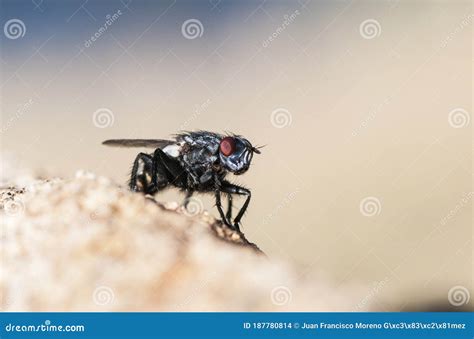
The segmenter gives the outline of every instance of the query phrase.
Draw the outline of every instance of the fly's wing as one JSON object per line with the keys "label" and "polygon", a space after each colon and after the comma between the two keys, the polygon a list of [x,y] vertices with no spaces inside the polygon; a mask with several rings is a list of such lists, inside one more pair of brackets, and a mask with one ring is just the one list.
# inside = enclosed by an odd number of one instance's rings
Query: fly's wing
{"label": "fly's wing", "polygon": [[176,143],[175,141],[160,139],[111,139],[103,142],[102,144],[104,145],[116,147],[134,147],[153,148],[157,149],[158,148],[163,148],[169,145]]}

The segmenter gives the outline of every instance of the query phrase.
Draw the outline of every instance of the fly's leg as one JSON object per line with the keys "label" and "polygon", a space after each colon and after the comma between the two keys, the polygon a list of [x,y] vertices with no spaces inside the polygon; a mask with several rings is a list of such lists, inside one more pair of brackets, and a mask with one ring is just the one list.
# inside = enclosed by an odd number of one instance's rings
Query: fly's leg
{"label": "fly's leg", "polygon": [[215,189],[215,194],[216,206],[217,208],[223,223],[229,227],[232,228],[234,228],[230,220],[227,219],[222,208],[221,197],[221,192],[219,189]]}
{"label": "fly's leg", "polygon": [[185,177],[183,176],[184,172],[177,161],[167,156],[161,149],[157,149],[153,155],[142,153],[138,154],[133,165],[129,186],[132,191],[142,192],[146,194],[153,194],[163,189],[170,184],[173,184],[180,187]]}
{"label": "fly's leg", "polygon": [[153,155],[152,178],[152,184],[154,187],[156,191],[158,191],[164,189],[169,183],[170,176],[164,163],[161,157],[157,156],[156,150]]}
{"label": "fly's leg", "polygon": [[153,155],[153,164],[154,162],[153,171],[154,175],[153,176],[156,182],[158,189],[162,188],[170,184],[171,184],[177,187],[186,188],[186,174],[184,170],[177,160],[170,157],[160,149],[157,149]]}
{"label": "fly's leg", "polygon": [[[177,187],[183,188],[187,188],[186,185],[187,176],[184,170],[180,164],[176,159],[170,157],[160,149],[157,149],[153,155],[153,174],[154,184],[157,188],[159,190],[171,184]],[[193,193],[192,189],[187,189],[185,199],[183,204],[186,210],[191,197]]]}
{"label": "fly's leg", "polygon": [[187,211],[187,207],[194,192],[191,190],[187,190],[186,193],[185,200],[184,198],[183,205],[184,207]]}
{"label": "fly's leg", "polygon": [[152,182],[153,182],[153,161],[152,157],[148,154],[144,153],[139,153],[134,162],[132,170],[129,184],[129,188],[133,191],[140,192],[147,194],[154,194],[153,189],[154,190]]}
{"label": "fly's leg", "polygon": [[[221,190],[221,184],[222,186],[220,179],[216,177],[214,177],[214,190],[216,203],[216,207],[224,224],[231,228],[235,228],[232,224],[230,219],[225,215],[222,207],[221,196],[222,191]],[[229,213],[229,211],[227,211],[227,216]]]}
{"label": "fly's leg", "polygon": [[240,221],[247,209],[250,202],[251,197],[251,193],[250,190],[240,186],[232,184],[226,181],[223,181],[221,185],[221,191],[225,193],[232,194],[244,195],[247,197],[243,205],[233,222],[233,226],[236,230],[240,232]]}
{"label": "fly's leg", "polygon": [[230,221],[231,219],[232,221],[232,215],[233,199],[231,194],[227,194],[228,206],[226,214],[226,219]]}

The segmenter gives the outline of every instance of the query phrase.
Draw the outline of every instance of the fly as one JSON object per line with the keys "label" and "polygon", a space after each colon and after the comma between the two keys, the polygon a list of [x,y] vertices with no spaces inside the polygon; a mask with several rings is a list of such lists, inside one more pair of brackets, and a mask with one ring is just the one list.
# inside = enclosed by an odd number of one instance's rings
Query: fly
{"label": "fly", "polygon": [[[152,139],[114,139],[103,141],[104,145],[120,147],[146,147],[155,149],[154,153],[139,153],[134,161],[129,186],[132,191],[141,192],[145,194],[154,194],[170,186],[176,187],[186,192],[184,203],[185,209],[193,193],[214,193],[216,206],[222,220],[226,225],[240,232],[240,222],[250,202],[251,196],[251,190],[231,183],[225,178],[229,172],[235,175],[241,175],[249,169],[254,153],[260,154],[260,150],[243,137],[238,135],[225,135],[206,131],[186,132],[175,135],[174,140]],[[242,195],[246,197],[245,203],[232,221],[232,195]],[[221,194],[227,194],[228,205],[226,213],[222,209]]]}

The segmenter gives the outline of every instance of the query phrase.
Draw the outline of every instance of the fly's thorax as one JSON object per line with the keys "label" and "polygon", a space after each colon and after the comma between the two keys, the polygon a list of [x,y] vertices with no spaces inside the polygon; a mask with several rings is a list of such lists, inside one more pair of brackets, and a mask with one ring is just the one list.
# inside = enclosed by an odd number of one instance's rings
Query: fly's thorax
{"label": "fly's thorax", "polygon": [[179,144],[172,144],[167,146],[162,149],[164,153],[173,158],[176,158],[180,156],[183,148],[183,145]]}
{"label": "fly's thorax", "polygon": [[187,132],[180,134],[175,138],[179,147],[175,146],[167,149],[170,155],[174,156],[179,153],[178,158],[185,169],[193,173],[198,173],[198,177],[204,169],[208,170],[211,169],[216,174],[228,172],[235,174],[242,174],[248,170],[252,160],[254,152],[260,153],[247,139],[237,135],[222,135],[215,133],[202,131],[196,132]]}

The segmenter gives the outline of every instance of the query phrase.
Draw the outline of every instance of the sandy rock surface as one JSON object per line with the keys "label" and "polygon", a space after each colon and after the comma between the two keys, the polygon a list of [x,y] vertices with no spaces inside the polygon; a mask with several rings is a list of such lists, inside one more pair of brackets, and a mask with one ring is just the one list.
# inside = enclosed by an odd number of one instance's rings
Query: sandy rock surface
{"label": "sandy rock surface", "polygon": [[161,204],[153,198],[133,193],[104,177],[98,177],[90,173],[78,172],[75,178],[30,181],[26,186],[4,187],[0,193],[0,203],[2,223],[0,281],[0,305],[3,311],[261,311],[311,311],[350,310],[354,303],[348,297],[335,292],[329,284],[319,282],[317,277],[303,279],[297,276],[288,264],[263,254],[243,236],[225,227],[206,212],[186,211],[176,203]]}

